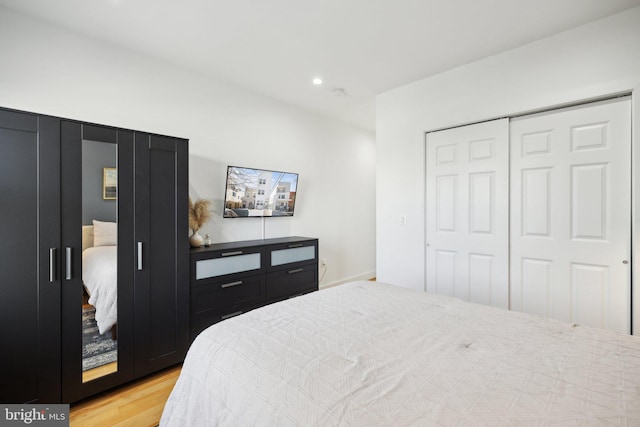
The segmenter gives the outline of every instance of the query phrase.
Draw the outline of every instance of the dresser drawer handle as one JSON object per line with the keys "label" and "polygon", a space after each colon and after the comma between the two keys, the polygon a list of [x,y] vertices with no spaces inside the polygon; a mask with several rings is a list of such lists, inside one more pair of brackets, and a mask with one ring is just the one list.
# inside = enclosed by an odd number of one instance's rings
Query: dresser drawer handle
{"label": "dresser drawer handle", "polygon": [[233,282],[224,284],[221,285],[221,288],[226,288],[241,285],[243,284],[243,281],[235,281],[237,282]]}
{"label": "dresser drawer handle", "polygon": [[243,314],[243,311],[238,311],[225,315],[221,316],[221,320],[225,320],[238,315]]}
{"label": "dresser drawer handle", "polygon": [[230,252],[222,253],[221,256],[224,257],[230,256],[241,255],[243,254],[243,251],[233,251],[235,252]]}
{"label": "dresser drawer handle", "polygon": [[301,243],[297,244],[292,244],[288,245],[289,248],[293,248],[305,246]]}
{"label": "dresser drawer handle", "polygon": [[288,274],[293,274],[298,273],[304,271],[304,269],[302,268],[297,268],[299,269],[290,270],[289,269]]}

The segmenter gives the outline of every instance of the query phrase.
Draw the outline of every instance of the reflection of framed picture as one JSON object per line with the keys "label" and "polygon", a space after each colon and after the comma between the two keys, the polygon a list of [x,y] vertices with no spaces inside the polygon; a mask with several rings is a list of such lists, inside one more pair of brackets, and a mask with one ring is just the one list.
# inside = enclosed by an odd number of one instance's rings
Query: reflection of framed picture
{"label": "reflection of framed picture", "polygon": [[117,196],[117,168],[108,168],[104,167],[103,170],[103,200],[116,200]]}

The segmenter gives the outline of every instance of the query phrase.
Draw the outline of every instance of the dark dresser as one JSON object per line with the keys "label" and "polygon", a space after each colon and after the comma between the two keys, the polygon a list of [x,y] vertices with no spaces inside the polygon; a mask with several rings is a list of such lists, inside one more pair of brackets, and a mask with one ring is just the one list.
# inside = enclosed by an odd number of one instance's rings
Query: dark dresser
{"label": "dark dresser", "polygon": [[302,237],[287,237],[280,238],[220,243],[205,247],[192,249],[190,255],[190,302],[191,339],[208,326],[220,321],[243,313],[261,306],[318,290],[318,239]]}

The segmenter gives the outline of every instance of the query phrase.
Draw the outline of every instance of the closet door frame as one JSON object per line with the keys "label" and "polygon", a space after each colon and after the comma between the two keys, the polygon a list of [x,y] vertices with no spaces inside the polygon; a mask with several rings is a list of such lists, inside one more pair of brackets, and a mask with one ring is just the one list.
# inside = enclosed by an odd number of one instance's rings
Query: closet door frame
{"label": "closet door frame", "polygon": [[[640,263],[635,262],[635,242],[640,242],[640,183],[638,183],[640,176],[636,171],[640,161],[640,134],[640,85],[629,90],[595,96],[585,99],[545,107],[527,111],[515,112],[505,117],[512,118],[570,107],[583,105],[600,101],[610,100],[621,97],[631,96],[632,110],[631,177],[631,255],[629,260],[631,267],[630,291],[631,295],[630,302],[630,331],[632,335],[640,335],[640,289],[635,289],[636,278],[640,276]],[[424,131],[424,149],[423,153],[426,157],[426,137],[428,133],[495,120],[503,117],[490,117],[485,120],[460,124],[444,128],[436,128]],[[425,291],[427,291],[426,277],[426,251],[427,247],[426,230],[426,214],[427,210],[426,187],[425,189],[425,210],[423,219],[425,223],[425,234],[424,238],[425,248],[424,264],[425,268]],[[426,161],[424,162],[424,173],[426,179]]]}
{"label": "closet door frame", "polygon": [[632,209],[631,213],[632,223],[631,248],[632,267],[631,282],[631,333],[634,335],[640,335],[640,289],[635,288],[636,278],[640,278],[640,263],[634,261],[636,242],[640,242],[640,183],[638,183],[640,176],[637,172],[638,166],[640,163],[640,85],[631,92],[632,116],[632,140],[631,153],[632,159],[631,166],[632,188],[631,203]]}

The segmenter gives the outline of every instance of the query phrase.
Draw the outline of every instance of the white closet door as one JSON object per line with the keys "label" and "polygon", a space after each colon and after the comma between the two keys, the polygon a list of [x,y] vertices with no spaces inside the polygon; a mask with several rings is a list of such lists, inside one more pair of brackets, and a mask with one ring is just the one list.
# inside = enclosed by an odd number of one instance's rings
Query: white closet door
{"label": "white closet door", "polygon": [[566,321],[628,333],[630,328],[631,123],[630,98],[602,102],[519,118],[511,121],[511,309]]}
{"label": "white closet door", "polygon": [[474,302],[508,309],[508,171],[509,163],[508,146],[509,127],[508,118],[426,134],[426,282],[428,292],[448,295]]}

